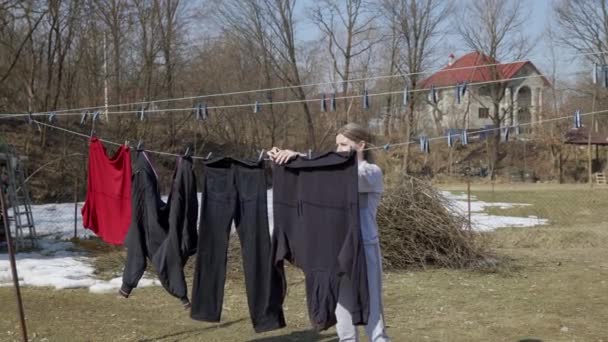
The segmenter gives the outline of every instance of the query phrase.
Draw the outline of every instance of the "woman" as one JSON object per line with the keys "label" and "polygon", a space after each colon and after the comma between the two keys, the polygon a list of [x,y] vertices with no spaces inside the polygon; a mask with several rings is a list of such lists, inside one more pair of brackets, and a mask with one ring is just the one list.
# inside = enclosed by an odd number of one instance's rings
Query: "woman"
{"label": "woman", "polygon": [[[358,124],[350,123],[341,128],[336,136],[336,152],[347,152],[352,149],[356,151],[358,162],[358,183],[361,227],[367,265],[370,312],[367,325],[365,329],[370,342],[390,341],[385,331],[383,315],[382,294],[382,267],[376,215],[377,210],[383,190],[382,170],[376,165],[372,163],[371,154],[367,149],[370,139],[370,133]],[[346,308],[350,306],[348,300],[352,297],[348,294],[352,291],[347,285],[347,281],[340,284],[340,291],[338,303],[336,310],[337,324],[336,328],[340,341],[358,341],[358,331],[352,323],[351,314]],[[273,161],[279,164],[283,164],[299,156],[306,155],[290,150],[282,150],[275,147],[268,153]]]}

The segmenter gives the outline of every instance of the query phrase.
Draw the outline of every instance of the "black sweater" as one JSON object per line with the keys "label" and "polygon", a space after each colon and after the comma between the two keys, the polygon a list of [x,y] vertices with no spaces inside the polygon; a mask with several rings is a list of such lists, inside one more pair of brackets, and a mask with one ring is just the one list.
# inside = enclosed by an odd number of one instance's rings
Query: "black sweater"
{"label": "black sweater", "polygon": [[198,204],[195,173],[194,175],[192,159],[188,157],[182,157],[178,159],[176,169],[173,175],[172,185],[166,204],[162,201],[158,189],[157,176],[145,152],[137,152],[132,183],[132,220],[126,240],[127,258],[123,274],[123,284],[120,292],[127,298],[132,289],[136,287],[146,268],[148,258],[150,259],[164,288],[172,295],[180,299],[183,304],[188,304],[187,288],[183,268],[190,255],[196,254],[197,232],[197,214]]}

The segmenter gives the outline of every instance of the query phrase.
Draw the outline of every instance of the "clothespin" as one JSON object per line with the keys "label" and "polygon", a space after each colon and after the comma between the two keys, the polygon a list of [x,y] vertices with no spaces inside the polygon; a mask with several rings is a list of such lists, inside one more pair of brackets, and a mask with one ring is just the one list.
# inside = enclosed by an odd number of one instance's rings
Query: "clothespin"
{"label": "clothespin", "polygon": [[407,106],[408,104],[408,98],[409,94],[408,87],[406,84],[403,91],[403,106]]}
{"label": "clothespin", "polygon": [[325,94],[322,94],[320,105],[320,111],[322,112],[326,112],[326,98]]}
{"label": "clothespin", "polygon": [[308,159],[312,159],[312,149],[309,149],[308,152]]}
{"label": "clothespin", "polygon": [[136,145],[136,150],[138,151],[142,151],[143,149],[143,139],[140,139],[138,142],[137,147]]}
{"label": "clothespin", "polygon": [[88,111],[84,111],[81,115],[80,126],[84,126],[86,123],[88,116],[89,112]]}
{"label": "clothespin", "polygon": [[461,142],[463,146],[469,145],[468,144],[468,133],[466,129],[464,130],[463,131],[461,137]]}
{"label": "clothespin", "polygon": [[334,93],[333,92],[330,101],[330,111],[335,112],[336,110],[336,94]]}
{"label": "clothespin", "polygon": [[209,152],[205,159],[207,160],[211,158],[212,154],[212,152]]}
{"label": "clothespin", "polygon": [[435,86],[433,85],[432,84],[430,90],[429,95],[429,99],[433,104],[437,104],[437,99]]}
{"label": "clothespin", "polygon": [[206,120],[208,117],[208,111],[207,104],[198,104],[196,107],[195,114],[196,120],[203,121],[201,120]]}
{"label": "clothespin", "polygon": [[463,98],[465,96],[467,88],[467,82],[465,81],[461,83],[461,98]]}
{"label": "clothespin", "polygon": [[129,147],[129,140],[125,140],[124,146],[127,147]]}
{"label": "clothespin", "polygon": [[461,103],[461,83],[457,83],[455,89],[455,97],[458,105],[459,104]]}
{"label": "clothespin", "polygon": [[253,113],[259,113],[260,109],[260,106],[259,101],[255,101],[255,103],[253,109]]}
{"label": "clothespin", "polygon": [[55,116],[56,118],[56,113],[52,112],[48,115],[48,121],[51,125],[52,124],[56,121]]}
{"label": "clothespin", "polygon": [[426,136],[424,139],[424,153],[429,154],[430,152],[430,142],[428,138]]}
{"label": "clothespin", "polygon": [[508,142],[509,138],[510,128],[508,127],[504,127],[506,128],[501,129],[502,133],[502,141],[504,142]]}
{"label": "clothespin", "polygon": [[95,123],[98,119],[101,113],[100,111],[96,111],[95,113],[94,111],[92,118],[92,122]]}
{"label": "clothespin", "polygon": [[265,149],[262,149],[259,154],[257,162],[258,160],[258,162],[262,161],[263,157],[266,152]]}
{"label": "clothespin", "polygon": [[141,108],[137,113],[138,117],[140,121],[144,121],[145,119],[146,114],[145,111],[145,107],[143,104]]}
{"label": "clothespin", "polygon": [[583,127],[581,117],[580,110],[576,110],[574,114],[574,128],[576,128],[577,129]]}
{"label": "clothespin", "polygon": [[598,83],[598,79],[599,67],[597,63],[594,63],[592,76],[592,80],[593,84],[597,84]]}
{"label": "clothespin", "polygon": [[390,144],[388,143],[383,146],[384,151],[388,152],[390,148]]}
{"label": "clothespin", "polygon": [[369,110],[369,99],[368,92],[367,88],[365,88],[363,94],[363,109],[367,110],[368,108]]}
{"label": "clothespin", "polygon": [[185,152],[184,151],[184,156],[186,157],[190,156],[190,148],[191,147],[187,146]]}
{"label": "clothespin", "polygon": [[426,140],[427,140],[426,136],[420,136],[419,139],[420,144],[420,148],[421,152],[426,152]]}

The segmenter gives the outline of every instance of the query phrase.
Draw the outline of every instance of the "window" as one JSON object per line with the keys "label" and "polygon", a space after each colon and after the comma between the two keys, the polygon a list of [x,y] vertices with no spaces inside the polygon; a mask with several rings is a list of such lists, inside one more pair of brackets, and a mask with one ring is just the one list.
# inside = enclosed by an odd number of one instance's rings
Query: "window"
{"label": "window", "polygon": [[488,119],[489,117],[489,108],[479,108],[478,111],[478,118],[481,119]]}

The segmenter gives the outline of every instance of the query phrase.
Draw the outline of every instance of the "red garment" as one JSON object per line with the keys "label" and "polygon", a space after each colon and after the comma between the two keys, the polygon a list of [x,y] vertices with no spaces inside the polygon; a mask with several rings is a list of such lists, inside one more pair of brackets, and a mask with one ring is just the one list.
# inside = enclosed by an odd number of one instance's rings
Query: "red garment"
{"label": "red garment", "polygon": [[83,226],[91,230],[104,241],[113,244],[122,245],[131,222],[131,180],[132,172],[129,148],[121,145],[112,159],[108,157],[105,146],[95,137],[90,140],[89,153],[87,190],[85,204],[81,211],[83,218]]}

